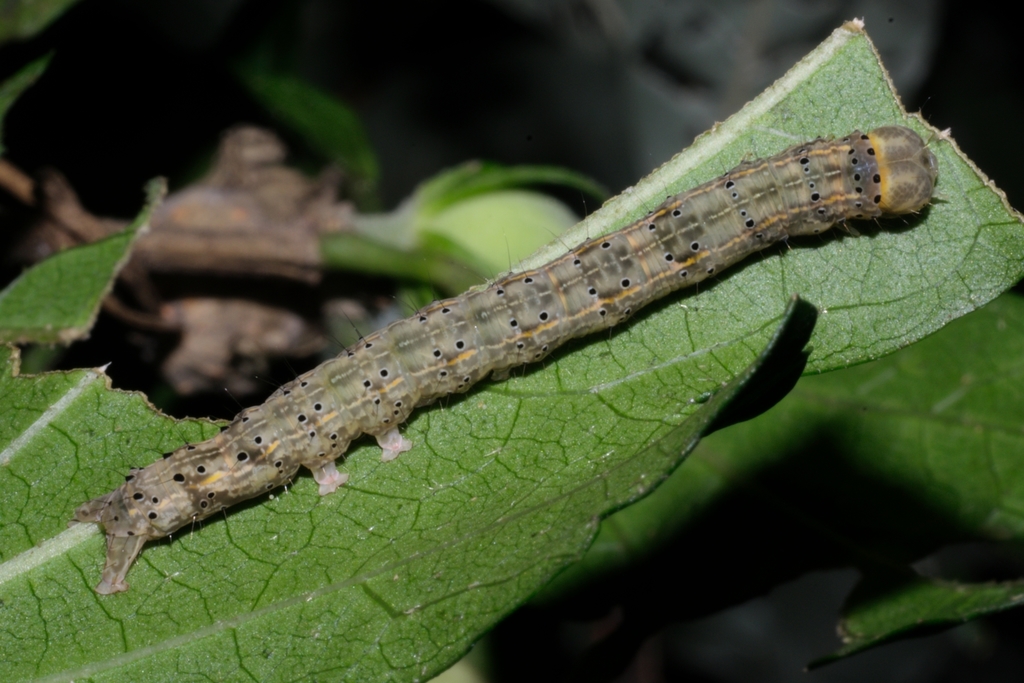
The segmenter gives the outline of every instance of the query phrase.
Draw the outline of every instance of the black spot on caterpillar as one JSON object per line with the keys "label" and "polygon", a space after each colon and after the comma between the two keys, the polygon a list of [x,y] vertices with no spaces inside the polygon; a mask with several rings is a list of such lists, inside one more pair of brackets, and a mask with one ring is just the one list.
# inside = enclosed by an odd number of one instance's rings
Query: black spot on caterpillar
{"label": "black spot on caterpillar", "polygon": [[365,433],[375,436],[387,462],[413,446],[396,429],[416,409],[449,394],[463,392],[487,375],[503,380],[513,367],[540,360],[564,342],[620,323],[641,307],[680,288],[691,286],[769,245],[792,236],[820,233],[845,220],[914,213],[929,203],[937,174],[937,161],[916,132],[894,125],[836,140],[815,140],[764,159],[745,162],[717,179],[671,197],[648,216],[617,231],[583,243],[538,269],[509,275],[482,289],[434,304],[371,335],[338,356],[278,389],[263,405],[243,410],[225,430],[204,443],[185,446],[138,471],[116,490],[79,506],[74,521],[100,523],[108,537],[106,561],[97,592],[104,594],[127,590],[126,573],[146,543],[290,481],[302,465],[311,470],[323,496],[333,492],[348,479],[334,465],[353,439]]}

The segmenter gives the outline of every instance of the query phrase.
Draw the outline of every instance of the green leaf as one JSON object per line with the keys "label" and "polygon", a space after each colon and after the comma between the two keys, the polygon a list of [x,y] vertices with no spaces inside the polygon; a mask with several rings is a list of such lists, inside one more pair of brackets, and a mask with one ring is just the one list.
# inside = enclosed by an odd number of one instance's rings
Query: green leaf
{"label": "green leaf", "polygon": [[691,146],[521,264],[523,269],[537,267],[565,251],[564,245],[605,234],[642,217],[670,195],[714,178],[746,158],[767,155],[814,136],[839,136],[888,124],[905,124],[921,133],[937,156],[940,168],[935,201],[916,217],[903,217],[878,224],[857,224],[862,237],[834,234],[828,239],[793,240],[781,255],[748,258],[748,264],[727,271],[678,322],[691,336],[692,348],[713,348],[765,323],[780,300],[797,291],[824,312],[815,334],[809,371],[827,371],[880,357],[912,343],[994,298],[1024,276],[1024,234],[1019,213],[1008,206],[1006,199],[952,142],[943,139],[915,116],[904,114],[869,40],[848,23],[737,114],[700,137]]}
{"label": "green leaf", "polygon": [[539,245],[563,233],[576,220],[562,203],[545,195],[517,188],[536,183],[560,184],[602,196],[603,190],[584,176],[557,167],[535,166],[504,167],[499,165],[471,162],[443,172],[420,185],[412,196],[394,211],[384,214],[355,215],[356,233],[333,233],[322,237],[321,248],[325,264],[332,268],[422,281],[451,296],[513,267]]}
{"label": "green leaf", "polygon": [[[67,529],[66,502],[89,496],[98,479],[114,486],[122,481],[128,467],[143,465],[184,441],[199,441],[218,433],[218,426],[208,421],[177,421],[158,414],[140,393],[112,390],[103,369],[47,373],[35,376],[18,376],[19,350],[6,344],[0,346],[0,524],[0,590],[4,596],[13,578],[44,560],[39,556],[57,557],[69,548],[65,545],[55,550],[51,545]],[[122,460],[122,468],[95,470],[95,463],[111,457]],[[96,535],[90,525],[75,527],[72,535],[86,537]]]}
{"label": "green leaf", "polygon": [[380,219],[401,224],[401,229],[416,233],[414,247],[399,247],[371,236],[380,236],[381,232],[364,219],[362,233],[334,233],[322,237],[321,248],[325,263],[333,268],[429,283],[445,295],[454,295],[510,269],[519,259],[533,251],[540,244],[560,234],[575,222],[573,215],[562,203],[545,195],[518,190],[498,190],[464,199],[429,217],[418,216],[407,207]]}
{"label": "green leaf", "polygon": [[845,645],[835,653],[811,663],[808,668],[816,668],[870,648],[905,637],[925,635],[1024,604],[1024,580],[975,584],[939,580],[916,576],[904,576],[894,580],[891,576],[879,582],[867,581],[860,584],[851,596],[841,628]]}
{"label": "green leaf", "polygon": [[[307,674],[375,681],[392,674],[411,680],[443,669],[468,646],[466,624],[476,633],[587,545],[597,515],[642,496],[682,459],[734,399],[760,382],[759,374],[782,365],[800,370],[817,311],[794,299],[764,353],[688,417],[667,429],[646,429],[655,437],[640,444],[624,444],[630,457],[574,460],[565,444],[550,444],[563,453],[555,462],[541,449],[529,449],[528,463],[505,461],[500,446],[471,465],[443,452],[413,468],[383,467],[378,474],[363,472],[327,505],[305,495],[285,494],[260,506],[254,519],[233,515],[230,524],[214,524],[200,534],[150,546],[135,572],[131,593],[109,600],[89,592],[103,544],[91,524],[58,533],[73,504],[117,485],[128,467],[187,440],[211,435],[211,424],[175,422],[153,414],[139,395],[110,391],[100,370],[47,374],[35,379],[17,377],[17,353],[7,359],[1,396],[10,397],[12,418],[0,444],[4,521],[0,590],[9,619],[0,634],[0,651],[19,654],[3,659],[5,680],[25,680],[45,673],[56,679],[111,676],[131,680],[148,671],[148,680],[174,679],[195,658],[227,667],[203,672],[220,678],[246,674],[263,680]],[[476,406],[491,416],[484,438],[543,445],[535,431],[518,429],[508,404],[529,404],[529,398],[505,391],[504,406]],[[599,404],[616,393],[605,391],[603,396],[582,394],[577,409]],[[512,465],[534,475],[503,484]],[[440,649],[423,657],[427,635]],[[428,480],[453,482],[453,487],[424,486]],[[336,631],[338,618],[351,627]],[[506,554],[516,547],[515,562]]]}
{"label": "green leaf", "polygon": [[166,184],[161,178],[150,182],[147,188],[147,202],[142,211],[125,230],[102,240],[63,251],[28,269],[0,293],[0,341],[51,343],[69,343],[88,335],[103,299],[109,291],[117,274],[127,260],[131,246],[138,234],[147,227],[151,213],[166,192]]}
{"label": "green leaf", "polygon": [[[860,566],[870,577],[849,599],[841,626],[847,645],[813,665],[821,665],[899,638],[915,636],[1020,605],[1022,583],[974,584],[916,576],[907,565],[950,543],[986,541],[1017,542],[1024,540],[1024,472],[1020,455],[1024,450],[1024,424],[1019,407],[1024,403],[1024,300],[1009,293],[915,345],[882,359],[839,372],[804,378],[780,404],[761,417],[705,439],[689,460],[650,496],[606,519],[585,559],[562,574],[546,592],[548,598],[661,550],[668,541],[685,547],[686,556],[735,558],[723,552],[713,530],[741,524],[744,530],[731,532],[731,543],[753,557],[758,554],[754,536],[778,552],[759,560],[757,581],[738,583],[724,570],[720,585],[686,574],[676,577],[685,584],[697,581],[716,598],[702,612],[748,600],[765,585],[774,585],[820,567]],[[681,618],[673,600],[666,600],[661,584],[652,581],[648,600],[661,602],[672,618]],[[700,544],[711,533],[713,547]],[[713,559],[705,573],[715,575]]]}
{"label": "green leaf", "polygon": [[447,170],[422,184],[416,191],[416,200],[420,206],[418,213],[425,218],[432,218],[453,205],[473,197],[498,191],[538,184],[549,184],[575,189],[602,200],[607,198],[607,191],[597,183],[584,175],[560,167],[548,166],[524,165],[509,167],[494,163],[468,162],[452,169]]}
{"label": "green leaf", "polygon": [[[53,55],[47,55],[28,64],[0,85],[0,154],[4,153],[3,138],[3,122],[9,109],[23,92],[43,75]],[[2,8],[0,8],[0,17],[2,17]],[[0,27],[4,23],[0,18]]]}
{"label": "green leaf", "polygon": [[470,252],[473,262],[483,269],[485,277],[492,278],[501,273],[514,269],[517,260],[535,250],[537,246],[561,234],[578,220],[561,202],[542,194],[517,190],[502,190],[468,198],[452,205],[429,220],[421,229],[421,241],[444,237]]}
{"label": "green leaf", "polygon": [[[874,228],[864,237],[836,236],[766,253],[713,282],[654,304],[616,332],[571,344],[549,362],[441,405],[418,411],[404,431],[416,446],[393,463],[380,463],[379,450],[361,442],[342,465],[352,478],[339,492],[321,499],[311,478],[301,477],[286,493],[237,507],[226,516],[147,548],[129,575],[130,592],[101,598],[92,592],[104,559],[100,535],[60,537],[61,551],[0,583],[6,620],[0,651],[18,653],[0,665],[6,678],[179,679],[194,672],[208,678],[273,680],[306,676],[342,680],[422,680],[450,665],[483,633],[584,554],[603,516],[650,491],[727,404],[785,317],[792,292],[803,292],[822,309],[809,362],[814,370],[857,363],[906,345],[995,296],[1021,276],[1024,232],[1018,219],[948,141],[936,140],[942,198],[919,217]],[[771,154],[799,140],[895,122],[925,128],[903,113],[865,35],[852,26],[839,30],[763,95],[635,188],[612,202],[546,252],[549,258],[573,242],[613,229],[655,207],[665,195],[716,176],[749,155]],[[49,519],[68,519],[76,505],[113,487],[129,465],[153,461],[156,451],[117,450],[83,459],[70,454],[46,467],[67,493],[50,498]],[[750,395],[725,423],[764,405],[764,383],[751,381]],[[17,521],[32,530],[45,524],[25,513]],[[115,414],[97,407],[99,435],[107,433],[101,416]],[[33,539],[58,544],[57,538],[38,532]]]}
{"label": "green leaf", "polygon": [[58,18],[79,0],[0,0],[0,44],[13,40],[30,38],[41,31]]}
{"label": "green leaf", "polygon": [[252,68],[241,68],[238,72],[242,81],[261,104],[287,127],[299,134],[313,150],[338,164],[371,188],[376,183],[379,173],[377,160],[361,122],[355,112],[336,98],[295,77],[265,73]]}
{"label": "green leaf", "polygon": [[483,281],[485,275],[468,264],[472,262],[472,256],[447,240],[435,240],[416,249],[399,249],[357,234],[337,233],[323,237],[321,247],[324,261],[332,268],[428,283],[444,294],[453,295]]}

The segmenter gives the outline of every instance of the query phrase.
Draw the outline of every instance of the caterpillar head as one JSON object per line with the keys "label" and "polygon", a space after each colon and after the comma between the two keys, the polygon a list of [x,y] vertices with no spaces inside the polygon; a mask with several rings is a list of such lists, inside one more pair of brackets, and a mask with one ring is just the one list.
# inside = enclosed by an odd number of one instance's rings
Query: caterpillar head
{"label": "caterpillar head", "polygon": [[916,212],[928,204],[931,198],[938,171],[936,158],[919,136],[909,129],[901,126],[887,126],[874,129],[867,134],[876,154],[881,186],[879,207],[885,215],[894,215]]}

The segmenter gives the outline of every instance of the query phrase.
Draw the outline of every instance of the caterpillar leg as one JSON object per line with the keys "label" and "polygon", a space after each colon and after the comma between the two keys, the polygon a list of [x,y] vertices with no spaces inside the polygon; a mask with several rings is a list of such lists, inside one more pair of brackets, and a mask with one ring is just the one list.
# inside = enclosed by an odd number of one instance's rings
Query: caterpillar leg
{"label": "caterpillar leg", "polygon": [[333,460],[321,466],[310,468],[313,474],[314,479],[319,485],[319,495],[324,496],[334,492],[339,487],[345,483],[348,479],[349,475],[338,471]]}
{"label": "caterpillar leg", "polygon": [[101,575],[101,582],[96,586],[95,591],[100,594],[105,595],[128,590],[129,586],[124,579],[129,569],[140,552],[147,538],[143,536],[116,536],[107,534],[107,553],[106,562]]}
{"label": "caterpillar leg", "polygon": [[377,441],[382,450],[382,461],[387,462],[396,459],[400,453],[410,450],[413,446],[412,442],[403,437],[399,432],[397,428],[393,428],[384,434],[376,436]]}
{"label": "caterpillar leg", "polygon": [[[109,493],[80,505],[75,512],[75,518],[69,525],[79,523],[97,523],[106,531],[107,549],[105,563],[101,576],[101,582],[94,588],[97,593],[105,595],[128,590],[129,586],[124,580],[128,571],[141,551],[146,541],[163,535],[153,533],[153,529],[147,525],[141,528],[131,522],[132,517],[124,501],[124,489],[121,487]],[[139,469],[132,469],[134,475]]]}

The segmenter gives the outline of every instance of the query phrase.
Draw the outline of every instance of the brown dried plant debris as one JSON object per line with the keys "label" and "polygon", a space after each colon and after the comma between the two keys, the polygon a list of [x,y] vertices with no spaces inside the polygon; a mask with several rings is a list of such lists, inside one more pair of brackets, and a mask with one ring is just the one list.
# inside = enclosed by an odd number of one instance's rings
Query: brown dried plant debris
{"label": "brown dried plant debris", "polygon": [[182,329],[181,343],[166,359],[161,367],[163,375],[179,394],[187,395],[202,391],[214,391],[226,387],[233,395],[247,395],[266,388],[253,377],[267,372],[267,358],[274,356],[307,356],[325,347],[325,338],[300,316],[287,310],[245,300],[229,299],[191,298],[164,304],[160,317]]}
{"label": "brown dried plant debris", "polygon": [[[104,302],[104,310],[143,331],[180,331],[181,343],[162,366],[167,380],[182,394],[227,386],[237,396],[259,388],[251,379],[253,370],[264,372],[268,355],[302,357],[322,348],[325,342],[317,327],[288,311],[248,300],[197,298],[165,303],[150,274],[177,276],[175,287],[197,276],[271,276],[315,286],[323,276],[319,243],[322,234],[352,229],[353,205],[335,198],[340,173],[329,168],[313,180],[284,164],[287,148],[272,132],[251,126],[239,126],[224,133],[210,172],[196,183],[170,195],[152,216],[149,230],[136,240],[131,259],[119,276],[120,292],[130,294],[134,307],[112,295]],[[96,217],[83,207],[70,183],[56,170],[42,172],[37,187],[25,186],[26,176],[15,169],[13,187],[4,187],[22,202],[36,194],[40,217],[11,255],[20,262],[35,262],[63,249],[101,239],[123,229],[128,221]]]}
{"label": "brown dried plant debris", "polygon": [[19,201],[27,206],[35,206],[34,181],[26,174],[7,160],[0,157],[0,186]]}
{"label": "brown dried plant debris", "polygon": [[[149,231],[137,240],[131,260],[149,272],[215,275],[278,276],[314,285],[321,279],[320,235],[351,229],[352,205],[334,197],[340,174],[331,168],[312,180],[284,164],[287,149],[272,132],[251,126],[239,126],[224,133],[211,171],[197,183],[171,194],[153,214]],[[67,180],[56,171],[45,171],[37,190],[41,196],[42,216],[16,250],[15,258],[32,263],[70,246],[95,241],[122,229],[127,221],[95,217],[83,208]]]}
{"label": "brown dried plant debris", "polygon": [[245,125],[226,132],[210,173],[198,183],[171,195],[154,215],[150,233],[139,240],[133,255],[151,272],[189,272],[223,275],[270,275],[315,284],[321,279],[320,235],[351,229],[352,204],[335,200],[335,188],[339,180],[338,172],[328,169],[315,181],[284,165],[286,147],[269,131]]}
{"label": "brown dried plant debris", "polygon": [[75,192],[65,177],[58,170],[46,169],[40,172],[38,184],[32,189],[40,196],[41,211],[38,219],[29,232],[15,247],[11,255],[14,260],[24,263],[35,263],[67,248],[97,241],[122,230],[129,223],[125,220],[97,217],[88,212],[81,204]]}

